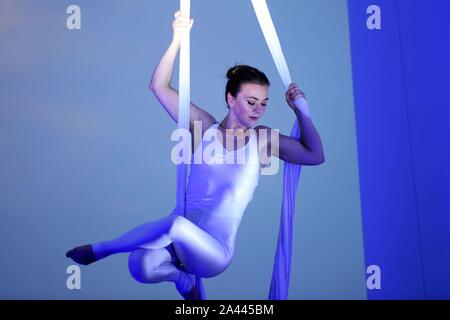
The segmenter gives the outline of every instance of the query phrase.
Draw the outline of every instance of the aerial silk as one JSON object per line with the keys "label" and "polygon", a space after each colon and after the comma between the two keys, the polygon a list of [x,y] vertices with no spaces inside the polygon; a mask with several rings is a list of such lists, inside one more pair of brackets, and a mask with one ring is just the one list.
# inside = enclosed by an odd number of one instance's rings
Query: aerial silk
{"label": "aerial silk", "polygon": [[[284,162],[283,193],[279,232],[270,289],[268,299],[273,300],[286,300],[288,296],[292,250],[292,241],[296,196],[301,167],[300,165]],[[272,20],[265,0],[251,0],[259,23],[278,71],[286,88],[292,83],[291,76]],[[189,47],[190,46],[189,31],[185,31],[181,38],[179,78],[179,103],[178,128],[189,130],[190,82]],[[179,210],[178,215],[185,216],[185,200],[187,173],[187,163],[177,164],[177,202]],[[295,101],[295,105],[300,109],[305,116],[310,117],[308,105],[302,97]],[[186,17],[190,18],[190,0],[180,0],[180,9]],[[196,284],[200,299],[207,299],[201,278],[196,276]],[[301,139],[299,125],[296,118],[290,135],[297,140]],[[190,141],[184,141],[186,149],[190,147]]]}
{"label": "aerial silk", "polygon": [[[179,99],[178,122],[178,129],[183,129],[189,131],[190,90],[190,32],[186,30],[182,33],[180,41],[179,76]],[[188,155],[183,154],[184,161],[177,165],[177,203],[179,210],[178,215],[182,216],[186,216],[186,210],[185,206],[186,200],[187,174],[187,164],[190,159],[191,150]],[[199,296],[200,300],[206,300],[206,295],[201,277],[195,275],[195,283]],[[180,0],[180,10],[188,19],[190,16],[190,0]],[[182,150],[190,150],[191,142],[191,137],[189,140],[183,141],[183,146]]]}
{"label": "aerial silk", "polygon": [[[288,299],[288,293],[290,277],[292,249],[292,241],[297,188],[302,165],[284,162],[283,193],[280,222],[277,246],[268,300],[284,300]],[[259,23],[275,64],[283,83],[287,89],[292,82],[290,73],[270,14],[265,0],[251,0]],[[311,117],[308,104],[304,98],[298,98],[295,102],[296,107],[300,110],[304,116]],[[290,136],[300,141],[300,130],[297,118],[292,128]]]}

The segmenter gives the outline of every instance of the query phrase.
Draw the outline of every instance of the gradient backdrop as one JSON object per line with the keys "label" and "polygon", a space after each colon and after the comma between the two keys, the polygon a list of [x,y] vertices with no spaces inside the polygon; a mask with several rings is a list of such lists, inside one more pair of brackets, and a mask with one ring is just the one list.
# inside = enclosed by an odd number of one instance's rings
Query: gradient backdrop
{"label": "gradient backdrop", "polygon": [[[72,246],[112,238],[141,223],[167,215],[175,204],[176,168],[170,160],[170,132],[177,127],[147,88],[152,72],[171,40],[173,13],[179,8],[179,1],[111,0],[46,1],[0,0],[0,299],[182,299],[172,283],[140,284],[133,280],[127,269],[127,254],[119,254],[82,269],[82,290],[67,290],[65,269],[72,264],[64,255]],[[403,95],[394,104],[395,90],[383,80],[406,76],[394,60],[385,73],[383,58],[373,52],[371,59],[379,62],[368,67],[365,50],[370,44],[384,48],[391,56],[400,40],[374,43],[370,37],[391,36],[388,22],[382,30],[370,31],[366,27],[368,1],[358,0],[267,0],[293,77],[306,94],[325,149],[326,163],[316,167],[303,167],[298,193],[290,292],[289,299],[424,298],[428,271],[428,291],[444,297],[450,297],[449,284],[433,277],[435,264],[444,270],[450,267],[448,245],[448,189],[444,189],[450,172],[442,165],[439,204],[434,216],[426,216],[426,231],[439,237],[439,251],[431,240],[424,245],[417,213],[417,199],[422,193],[411,160],[412,140],[404,113],[408,105]],[[284,100],[284,90],[249,1],[237,0],[216,1],[192,0],[191,16],[196,20],[191,35],[191,100],[221,120],[227,113],[224,97],[225,71],[236,63],[250,64],[263,70],[272,82],[269,106],[261,122],[289,135],[295,116]],[[279,224],[283,173],[281,165],[277,176],[263,176],[242,221],[237,240],[236,255],[230,267],[216,278],[204,279],[208,299],[267,299]],[[366,289],[366,265],[381,265],[383,289],[375,292]],[[81,30],[68,30],[66,9],[71,3],[81,7]],[[381,101],[373,91],[378,82],[393,90],[387,100]],[[391,15],[394,1],[377,1],[394,25],[399,20]],[[441,100],[443,90],[437,92],[438,111],[445,112]],[[448,151],[442,151],[438,163],[450,161]],[[429,249],[430,264],[424,264],[424,246]],[[397,113],[401,123],[390,115],[384,116],[383,109]],[[177,88],[178,74],[176,66],[173,84]],[[429,194],[422,199],[437,204]],[[387,130],[382,129],[386,118],[390,121]],[[371,77],[375,69],[383,75]],[[400,52],[397,63],[405,61]],[[406,230],[401,221],[409,222]],[[406,1],[398,0],[407,9]],[[405,204],[393,209],[395,203]],[[428,207],[421,201],[424,212]],[[409,270],[411,277],[401,271]]]}

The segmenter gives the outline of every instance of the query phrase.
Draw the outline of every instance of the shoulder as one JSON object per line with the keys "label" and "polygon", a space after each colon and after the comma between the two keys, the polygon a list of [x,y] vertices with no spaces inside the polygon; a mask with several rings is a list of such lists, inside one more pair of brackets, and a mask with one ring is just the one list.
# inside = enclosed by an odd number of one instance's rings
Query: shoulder
{"label": "shoulder", "polygon": [[[271,152],[270,153],[271,137],[272,128],[269,127],[264,125],[259,125],[252,128],[256,131],[255,132],[257,140],[258,148],[261,157],[263,154],[270,156]],[[265,159],[261,159],[261,162],[267,162],[263,160]]]}
{"label": "shoulder", "polygon": [[196,132],[196,131],[201,129],[202,137],[204,133],[213,126],[219,122],[213,118],[206,118],[199,120],[195,120],[191,123],[190,124],[190,129],[191,133]]}
{"label": "shoulder", "polygon": [[268,166],[270,162],[271,153],[270,142],[270,133],[272,129],[270,127],[263,125],[259,125],[252,128],[255,130],[255,135],[257,139],[257,146],[260,164],[262,169],[262,167],[264,167]]}
{"label": "shoulder", "polygon": [[255,131],[258,141],[262,138],[268,143],[270,143],[270,139],[271,133],[273,129],[265,125],[258,125],[253,128]]}
{"label": "shoulder", "polygon": [[213,118],[208,120],[203,123],[203,130],[205,131],[213,127],[214,126],[219,124],[219,122],[215,119]]}
{"label": "shoulder", "polygon": [[272,128],[269,127],[265,125],[258,125],[253,128],[256,132],[258,135],[267,133],[270,134],[270,133],[272,129]]}
{"label": "shoulder", "polygon": [[266,129],[271,129],[271,128],[265,125],[259,125],[254,127],[255,130]]}

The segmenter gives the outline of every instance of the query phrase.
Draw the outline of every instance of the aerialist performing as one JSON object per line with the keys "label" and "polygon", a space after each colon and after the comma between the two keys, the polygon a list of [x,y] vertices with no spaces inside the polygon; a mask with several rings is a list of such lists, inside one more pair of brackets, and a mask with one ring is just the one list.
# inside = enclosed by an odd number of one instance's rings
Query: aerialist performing
{"label": "aerialist performing", "polygon": [[[242,216],[248,204],[252,199],[262,168],[269,164],[270,155],[296,165],[318,165],[324,162],[324,154],[320,137],[313,124],[308,109],[298,107],[298,100],[305,95],[294,82],[290,84],[285,94],[286,103],[294,112],[301,134],[299,140],[279,133],[277,144],[272,143],[272,128],[255,124],[260,120],[268,106],[268,91],[270,83],[265,74],[254,67],[243,65],[236,65],[228,70],[225,97],[229,113],[219,122],[208,112],[192,103],[189,106],[189,129],[194,137],[194,122],[201,125],[201,139],[192,139],[193,158],[211,143],[207,135],[217,138],[214,156],[216,163],[191,163],[185,199],[185,216],[179,215],[178,204],[170,215],[140,225],[111,240],[79,246],[67,252],[66,256],[80,264],[87,265],[116,253],[129,252],[129,271],[137,281],[145,283],[174,282],[178,291],[185,299],[194,300],[202,298],[194,277],[214,277],[222,273],[230,264],[234,256],[235,240]],[[173,21],[173,39],[153,73],[150,88],[172,119],[177,122],[179,118],[179,92],[171,86],[173,70],[183,33],[190,32],[194,21],[178,10]],[[243,150],[248,157],[244,164],[230,163],[224,160],[233,157]]]}

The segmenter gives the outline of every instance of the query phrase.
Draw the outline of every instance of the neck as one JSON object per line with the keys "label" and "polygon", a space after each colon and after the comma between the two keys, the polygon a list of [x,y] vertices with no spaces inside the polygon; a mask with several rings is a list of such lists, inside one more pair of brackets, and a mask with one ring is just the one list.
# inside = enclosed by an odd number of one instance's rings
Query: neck
{"label": "neck", "polygon": [[223,128],[224,129],[230,129],[233,131],[240,129],[244,131],[245,132],[247,131],[248,127],[243,124],[237,119],[232,112],[229,112],[225,118],[220,122],[219,126]]}

